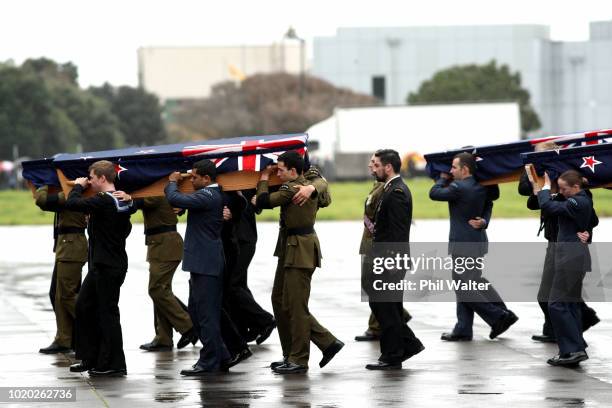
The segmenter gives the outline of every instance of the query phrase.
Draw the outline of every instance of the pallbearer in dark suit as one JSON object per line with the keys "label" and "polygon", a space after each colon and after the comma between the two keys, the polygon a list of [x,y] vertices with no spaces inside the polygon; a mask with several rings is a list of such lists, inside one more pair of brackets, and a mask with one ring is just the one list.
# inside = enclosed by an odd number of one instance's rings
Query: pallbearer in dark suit
{"label": "pallbearer in dark suit", "polygon": [[[443,172],[430,191],[431,200],[448,202],[450,218],[449,253],[453,258],[461,257],[476,258],[483,257],[488,251],[488,242],[486,230],[489,223],[493,205],[492,200],[497,198],[498,190],[482,186],[473,177],[476,167],[475,157],[469,153],[459,153],[453,160],[451,169],[452,181],[448,174]],[[456,291],[457,301],[457,322],[452,332],[442,334],[441,339],[447,341],[471,341],[473,335],[472,330],[474,311],[492,328],[489,336],[492,340],[505,331],[518,320],[517,316],[507,308],[499,295],[490,284],[487,291],[474,290],[469,292]],[[489,283],[482,275],[482,270],[475,268],[460,274],[453,271],[453,279],[464,282]]]}
{"label": "pallbearer in dark suit", "polygon": [[585,350],[587,346],[582,335],[582,320],[580,304],[582,300],[582,282],[586,272],[591,270],[591,261],[588,244],[582,241],[580,235],[590,227],[594,213],[592,201],[585,192],[582,176],[578,172],[571,170],[562,174],[558,180],[559,193],[565,197],[566,201],[555,201],[551,199],[551,181],[545,173],[545,183],[541,190],[534,182],[534,192],[537,193],[539,205],[545,215],[558,217],[558,232],[554,258],[554,273],[549,300],[549,312],[554,332],[559,348],[559,354],[547,361],[550,365],[561,366],[574,366],[589,358]]}
{"label": "pallbearer in dark suit", "polygon": [[229,309],[232,319],[247,342],[254,341],[259,345],[268,338],[276,326],[274,317],[260,306],[254,298],[248,286],[248,268],[255,253],[257,238],[256,215],[262,211],[256,207],[256,194],[255,190],[236,191],[236,197],[239,209],[238,214],[233,214],[231,218],[238,220],[234,231],[236,239],[238,254],[231,273],[230,286],[230,298]]}
{"label": "pallbearer in dark suit", "polygon": [[[83,283],[76,302],[75,341],[76,358],[82,361],[70,367],[71,371],[78,372],[89,370],[90,376],[122,376],[127,373],[122,341],[122,333],[118,306],[121,288],[127,272],[128,260],[125,248],[126,240],[131,230],[130,216],[135,210],[130,203],[121,201],[112,195],[116,173],[114,163],[103,160],[92,164],[89,169],[89,178],[81,177],[75,180],[75,186],[67,198],[66,209],[83,212],[89,214],[88,228],[89,238],[89,271]],[[98,193],[94,197],[83,198],[81,193],[89,186]]]}
{"label": "pallbearer in dark suit", "polygon": [[[376,181],[365,201],[364,206],[364,226],[359,251],[361,258],[361,273],[363,279],[366,272],[366,266],[364,261],[372,246],[372,240],[374,229],[374,222],[375,212],[383,193],[384,182]],[[370,313],[368,321],[368,328],[363,334],[355,336],[355,341],[375,341],[379,339],[380,335],[380,326],[373,313]],[[369,173],[374,177],[376,177],[374,170],[375,155],[373,154],[370,159],[368,165]],[[403,311],[405,321],[408,322],[412,317],[405,308]]]}
{"label": "pallbearer in dark suit", "polygon": [[[389,243],[403,245],[409,243],[412,218],[412,200],[410,191],[399,174],[401,165],[401,160],[397,152],[389,149],[376,151],[374,159],[373,168],[378,182],[383,182],[383,192],[375,212],[373,236],[373,245]],[[404,318],[404,312],[402,300],[403,293],[399,293],[397,301],[390,302],[379,302],[370,300],[370,307],[380,326],[380,346],[381,354],[377,363],[367,365],[366,369],[377,370],[402,369],[402,362],[424,350],[424,346],[408,326]],[[402,279],[406,271],[402,271],[396,278]]]}
{"label": "pallbearer in dark suit", "polygon": [[[548,308],[548,302],[554,275],[554,260],[557,236],[558,234],[558,217],[543,213],[540,208],[537,195],[534,194],[532,185],[529,180],[525,171],[520,178],[518,190],[521,195],[528,196],[527,203],[527,207],[531,210],[536,210],[540,211],[540,226],[538,232],[538,236],[542,230],[548,243],[544,260],[542,275],[537,297],[539,305],[544,315],[544,321],[541,334],[535,334],[531,337],[533,341],[556,343],[556,340],[553,329]],[[594,309],[590,307],[583,300],[580,304],[582,320],[582,328],[583,332],[595,325],[600,321]],[[592,242],[592,229],[599,224],[598,218],[594,210],[589,230],[583,232],[584,242]],[[556,201],[564,201],[565,197],[558,193],[556,182],[551,182],[551,200]],[[593,198],[589,190],[585,190],[586,194],[591,198]],[[536,151],[540,151],[537,146],[536,144]]]}
{"label": "pallbearer in dark suit", "polygon": [[226,369],[230,356],[221,337],[220,324],[222,301],[224,258],[221,239],[223,203],[222,195],[216,180],[216,168],[211,160],[202,160],[194,163],[191,178],[195,193],[183,194],[178,191],[177,183],[181,176],[177,171],[169,176],[170,181],[164,191],[171,206],[188,210],[182,269],[190,273],[190,287],[189,306],[193,324],[197,326],[202,347],[199,360],[191,369],[182,370],[181,375],[198,376]]}

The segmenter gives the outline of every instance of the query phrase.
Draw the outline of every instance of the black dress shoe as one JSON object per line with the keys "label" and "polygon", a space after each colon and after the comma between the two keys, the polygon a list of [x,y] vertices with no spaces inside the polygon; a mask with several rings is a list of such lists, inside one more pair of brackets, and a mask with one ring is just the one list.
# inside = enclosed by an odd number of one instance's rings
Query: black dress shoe
{"label": "black dress shoe", "polygon": [[281,361],[276,361],[271,363],[270,366],[270,367],[272,370],[280,366],[284,365],[288,363],[288,359],[286,358],[285,358]]}
{"label": "black dress shoe", "polygon": [[589,357],[585,351],[577,351],[579,352],[574,352],[561,355],[557,355],[546,362],[549,364],[555,366],[577,366],[581,362],[587,360]]}
{"label": "black dress shoe", "polygon": [[368,364],[364,367],[369,370],[401,370],[402,368],[402,364],[400,363],[388,363],[380,361],[376,362],[378,363]]}
{"label": "black dress shoe", "polygon": [[455,342],[460,341],[472,341],[472,336],[464,335],[459,335],[452,332],[448,333],[443,333],[441,336],[441,340],[447,341],[451,341]]}
{"label": "black dress shoe", "polygon": [[173,349],[173,345],[167,345],[161,344],[156,341],[153,341],[149,343],[142,344],[139,348],[146,351],[152,351],[150,352],[159,351],[169,351]]}
{"label": "black dress shoe", "polygon": [[419,341],[417,345],[413,348],[405,353],[404,354],[402,358],[402,361],[404,361],[423,351],[425,348],[423,344]]}
{"label": "black dress shoe", "polygon": [[88,371],[88,374],[92,377],[118,377],[127,375],[127,370],[125,369],[99,369],[93,368]]}
{"label": "black dress shoe", "polygon": [[510,327],[519,320],[518,318],[512,311],[508,310],[505,315],[496,322],[492,327],[489,337],[490,339],[494,339],[498,336],[506,331]]}
{"label": "black dress shoe", "polygon": [[244,360],[245,360],[253,355],[249,348],[245,348],[229,359],[221,363],[221,369],[222,371],[226,371],[230,368],[238,364]]}
{"label": "black dress shoe", "polygon": [[379,340],[380,336],[377,334],[369,330],[368,330],[362,335],[355,336],[355,341],[375,341]]}
{"label": "black dress shoe", "polygon": [[269,338],[269,337],[273,331],[276,327],[276,322],[272,320],[272,323],[264,328],[261,332],[262,333],[258,334],[255,340],[257,345],[259,345]]}
{"label": "black dress shoe", "polygon": [[72,372],[82,372],[87,371],[92,368],[87,364],[83,362],[79,362],[81,363],[72,364],[69,369],[71,373]]}
{"label": "black dress shoe", "polygon": [[296,374],[305,373],[308,369],[307,367],[290,362],[287,362],[287,363],[277,367],[273,369],[274,372],[280,374]]}
{"label": "black dress shoe", "polygon": [[180,374],[184,376],[203,376],[218,373],[218,371],[208,369],[204,369],[204,368],[196,364],[194,365],[193,365],[191,369],[187,369],[181,370]]}
{"label": "black dress shoe", "polygon": [[556,338],[553,336],[548,335],[544,334],[539,334],[541,335],[532,335],[531,339],[535,341],[536,341],[544,343],[556,343]]}
{"label": "black dress shoe", "polygon": [[177,349],[181,349],[185,347],[190,343],[194,345],[196,344],[199,339],[193,328],[191,328],[181,336],[181,337],[177,344]]}
{"label": "black dress shoe", "polygon": [[319,364],[320,368],[322,368],[329,363],[334,356],[343,348],[345,344],[342,341],[338,340],[334,340],[334,342],[323,351],[323,356]]}
{"label": "black dress shoe", "polygon": [[38,351],[39,353],[48,354],[70,353],[73,350],[69,347],[67,347],[61,346],[55,342],[54,342],[49,345],[49,346],[42,348]]}

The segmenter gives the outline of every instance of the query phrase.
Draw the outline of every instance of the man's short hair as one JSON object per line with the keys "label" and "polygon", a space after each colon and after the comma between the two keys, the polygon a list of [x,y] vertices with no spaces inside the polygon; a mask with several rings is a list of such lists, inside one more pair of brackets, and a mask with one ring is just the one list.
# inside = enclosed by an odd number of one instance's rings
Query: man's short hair
{"label": "man's short hair", "polygon": [[295,169],[297,174],[301,175],[303,172],[305,164],[304,159],[297,151],[291,150],[293,151],[287,151],[278,156],[277,162],[281,162],[282,161],[287,169],[288,170]]}
{"label": "man's short hair", "polygon": [[474,155],[465,151],[454,156],[454,159],[458,159],[460,167],[467,167],[470,173],[470,175],[474,175],[476,171],[476,161]]}
{"label": "man's short hair", "polygon": [[216,166],[211,160],[207,159],[203,159],[194,163],[192,167],[196,174],[200,176],[209,176],[212,182],[216,180]]}
{"label": "man's short hair", "polygon": [[395,173],[399,174],[401,169],[401,160],[398,152],[392,149],[378,149],[374,154],[374,156],[379,158],[380,162],[384,165],[391,164],[392,168]]}
{"label": "man's short hair", "polygon": [[114,183],[117,174],[116,171],[115,166],[112,162],[105,160],[101,160],[96,162],[95,162],[89,166],[88,171],[94,173],[98,177],[105,176],[106,180],[110,183]]}

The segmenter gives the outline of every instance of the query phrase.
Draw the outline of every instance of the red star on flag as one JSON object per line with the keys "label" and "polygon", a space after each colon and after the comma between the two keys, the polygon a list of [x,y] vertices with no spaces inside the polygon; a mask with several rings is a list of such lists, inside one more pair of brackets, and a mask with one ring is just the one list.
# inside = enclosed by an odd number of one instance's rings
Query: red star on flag
{"label": "red star on flag", "polygon": [[117,174],[117,178],[120,178],[120,174],[124,171],[126,171],[129,169],[125,168],[119,164],[115,164],[115,170]]}
{"label": "red star on flag", "polygon": [[583,168],[588,167],[594,174],[595,170],[595,166],[602,163],[594,158],[594,156],[590,156],[586,157],[583,157],[583,162],[580,168]]}

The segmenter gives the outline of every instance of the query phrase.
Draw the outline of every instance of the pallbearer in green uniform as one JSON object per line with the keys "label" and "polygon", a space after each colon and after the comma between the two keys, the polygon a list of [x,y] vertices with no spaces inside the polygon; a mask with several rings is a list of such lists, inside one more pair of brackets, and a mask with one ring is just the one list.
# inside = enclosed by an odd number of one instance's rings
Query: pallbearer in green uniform
{"label": "pallbearer in green uniform", "polygon": [[[183,250],[183,240],[176,227],[178,220],[177,215],[164,196],[134,200],[135,206],[143,212],[145,232],[145,242],[147,246],[147,260],[149,264],[149,277],[148,292],[154,304],[154,323],[156,335],[152,341],[141,345],[140,349],[151,351],[164,351],[173,349],[173,329],[183,335],[176,347],[180,348],[184,347],[190,342],[196,343],[197,338],[192,329],[193,325],[185,306],[174,295],[172,289],[172,282],[176,269],[182,260]],[[116,196],[128,201],[132,198],[122,192],[116,192]]]}
{"label": "pallbearer in green uniform", "polygon": [[64,192],[54,193],[49,193],[49,186],[43,186],[35,191],[35,204],[44,211],[54,212],[54,241],[55,262],[50,293],[51,300],[55,314],[57,331],[54,339],[50,346],[40,349],[40,353],[51,354],[69,352],[72,347],[72,340],[76,299],[81,282],[82,268],[88,258],[88,244],[84,233],[86,226],[86,218],[84,214],[64,209],[65,201]]}
{"label": "pallbearer in green uniform", "polygon": [[[320,196],[330,198],[325,190],[327,183],[321,177],[312,182],[306,180],[303,175],[304,160],[296,151],[288,151],[279,156],[277,173],[283,183],[277,192],[270,193],[268,187],[268,179],[274,168],[270,167],[261,172],[261,177],[257,187],[257,207],[262,208],[281,207],[279,237],[274,255],[278,257],[278,261],[272,294],[272,304],[282,347],[284,360],[270,364],[271,368],[279,374],[304,373],[308,368],[310,340],[323,352],[323,357],[319,365],[323,368],[340,350],[344,344],[335,337],[315,319],[308,309],[312,274],[316,268],[320,267],[321,253],[318,239],[314,227]],[[303,188],[313,195],[306,200],[301,192]]]}
{"label": "pallbearer in green uniform", "polygon": [[[365,256],[370,250],[372,246],[372,240],[373,236],[375,212],[383,193],[384,183],[375,181],[373,186],[364,204],[364,228],[360,245],[359,253],[362,258],[362,278],[364,273],[364,269],[363,261]],[[373,313],[371,313],[368,322],[368,329],[361,335],[355,336],[355,341],[375,341],[379,339],[380,335],[380,326]],[[375,176],[373,165],[375,157],[373,153],[368,164],[368,168],[370,175]],[[404,309],[404,318],[407,323],[411,318],[410,314]]]}

